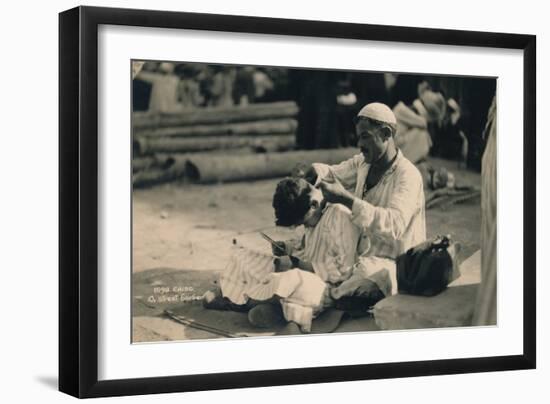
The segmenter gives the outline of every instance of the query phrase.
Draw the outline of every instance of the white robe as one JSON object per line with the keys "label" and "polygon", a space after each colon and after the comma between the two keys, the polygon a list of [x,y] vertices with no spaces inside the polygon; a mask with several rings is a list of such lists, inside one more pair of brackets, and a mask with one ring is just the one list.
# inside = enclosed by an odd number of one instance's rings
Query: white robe
{"label": "white robe", "polygon": [[352,295],[363,278],[375,282],[386,296],[397,292],[395,261],[397,256],[426,239],[425,201],[422,176],[416,167],[398,149],[398,154],[394,162],[375,186],[369,189],[364,189],[370,165],[365,163],[363,155],[359,154],[337,165],[314,164],[319,175],[318,181],[324,178],[337,181],[355,195],[352,210],[351,220],[361,231],[358,247],[358,258],[351,278],[331,293],[336,298]]}
{"label": "white robe", "polygon": [[486,132],[488,136],[486,148],[482,160],[482,183],[481,206],[482,214],[481,225],[482,279],[477,298],[472,325],[496,325],[497,317],[497,300],[496,296],[497,284],[497,168],[496,98],[494,99],[489,112]]}

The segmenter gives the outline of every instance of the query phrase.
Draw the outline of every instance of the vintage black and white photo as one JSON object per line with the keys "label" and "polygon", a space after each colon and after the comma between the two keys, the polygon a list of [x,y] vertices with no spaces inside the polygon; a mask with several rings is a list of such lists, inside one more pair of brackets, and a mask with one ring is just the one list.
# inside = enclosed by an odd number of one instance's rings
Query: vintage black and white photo
{"label": "vintage black and white photo", "polygon": [[497,78],[392,72],[334,70],[147,60],[132,60],[129,75],[132,82],[132,343],[315,334],[497,325],[496,286],[496,154]]}

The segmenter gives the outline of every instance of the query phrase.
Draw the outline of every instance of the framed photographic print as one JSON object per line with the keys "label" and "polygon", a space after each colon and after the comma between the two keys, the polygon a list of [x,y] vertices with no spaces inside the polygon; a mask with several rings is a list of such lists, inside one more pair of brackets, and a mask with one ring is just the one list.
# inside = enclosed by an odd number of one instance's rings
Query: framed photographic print
{"label": "framed photographic print", "polygon": [[536,37],[525,35],[174,12],[80,7],[60,13],[60,265],[59,390],[78,397],[94,397],[535,368],[535,98]]}

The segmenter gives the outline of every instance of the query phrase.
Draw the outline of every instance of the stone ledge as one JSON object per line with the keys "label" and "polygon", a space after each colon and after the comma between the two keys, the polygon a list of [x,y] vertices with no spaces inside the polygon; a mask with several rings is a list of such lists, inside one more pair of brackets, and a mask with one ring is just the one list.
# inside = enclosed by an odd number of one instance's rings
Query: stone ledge
{"label": "stone ledge", "polygon": [[383,299],[373,309],[376,324],[383,330],[430,328],[470,326],[472,319],[480,277],[481,258],[479,250],[460,265],[461,276],[452,283],[444,292],[432,297],[427,297],[399,294]]}

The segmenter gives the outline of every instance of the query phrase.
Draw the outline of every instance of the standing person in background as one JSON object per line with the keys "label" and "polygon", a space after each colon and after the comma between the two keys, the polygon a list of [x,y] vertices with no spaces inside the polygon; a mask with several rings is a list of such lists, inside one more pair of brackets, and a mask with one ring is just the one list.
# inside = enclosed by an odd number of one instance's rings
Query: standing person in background
{"label": "standing person in background", "polygon": [[177,111],[181,108],[178,103],[178,84],[180,80],[174,73],[175,65],[171,63],[164,62],[159,64],[157,71],[151,71],[141,70],[136,77],[141,80],[150,83],[152,86],[148,110],[151,112],[172,112]]}
{"label": "standing person in background", "polygon": [[430,154],[437,157],[441,157],[447,159],[458,160],[465,168],[468,154],[468,140],[462,128],[461,109],[460,105],[452,98],[446,100],[446,112],[442,121],[438,123],[431,123],[428,128],[432,139],[433,145]]}
{"label": "standing person in background", "polygon": [[180,78],[178,85],[178,101],[182,109],[194,109],[200,106],[204,103],[204,98],[201,93],[200,88],[200,84],[197,77],[200,72],[200,70],[196,64],[182,64],[176,67],[176,73]]}
{"label": "standing person in background", "polygon": [[235,68],[231,66],[214,66],[214,73],[211,79],[210,88],[209,90],[211,97],[208,101],[208,106],[221,107],[228,107],[234,105],[233,98],[233,90],[236,74]]}
{"label": "standing person in background", "polygon": [[236,105],[246,106],[247,105],[254,102],[255,96],[254,71],[256,69],[252,66],[245,66],[241,67],[237,67],[233,89],[233,100]]}
{"label": "standing person in background", "polygon": [[439,88],[446,97],[454,99],[460,107],[460,121],[459,125],[467,139],[468,144],[467,155],[467,166],[477,171],[481,171],[481,158],[485,145],[486,139],[482,138],[487,119],[487,112],[490,106],[496,91],[496,79],[491,79],[475,77],[464,77],[443,76],[439,77],[430,77],[430,83],[433,88]]}
{"label": "standing person in background", "polygon": [[482,211],[481,236],[481,261],[482,278],[477,297],[473,320],[473,325],[495,325],[497,314],[497,300],[496,296],[497,280],[497,270],[496,266],[497,256],[497,200],[497,163],[496,158],[497,154],[496,103],[496,97],[494,97],[488,115],[488,120],[485,132],[487,145],[482,160],[482,182],[481,207]]}

